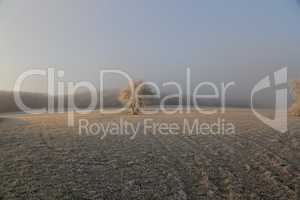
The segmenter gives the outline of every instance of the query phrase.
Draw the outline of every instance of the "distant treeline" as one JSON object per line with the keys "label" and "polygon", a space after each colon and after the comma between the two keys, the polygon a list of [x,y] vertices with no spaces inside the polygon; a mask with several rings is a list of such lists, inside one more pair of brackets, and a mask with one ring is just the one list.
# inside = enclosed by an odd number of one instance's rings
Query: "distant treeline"
{"label": "distant treeline", "polygon": [[[62,102],[60,107],[68,108],[68,99],[73,98],[76,106],[83,109],[88,107],[91,101],[91,95],[86,92],[82,92],[71,96],[57,96],[53,97],[54,101],[54,106],[55,110],[58,110],[59,106],[59,101]],[[48,104],[48,94],[35,93],[25,92],[20,92],[20,95],[23,102],[27,107],[34,109],[47,108]],[[14,93],[6,91],[0,91],[0,113],[15,112],[21,111],[15,102],[14,97]],[[119,107],[122,105],[118,100],[118,91],[114,90],[109,91],[105,91],[103,97],[103,107]],[[98,95],[97,108],[99,108],[100,104],[99,98],[100,94],[99,92]]]}
{"label": "distant treeline", "polygon": [[[35,93],[25,92],[20,92],[20,95],[24,104],[28,107],[33,109],[46,108],[48,104],[48,95],[46,94]],[[14,98],[13,92],[4,91],[0,91],[0,113],[15,112],[21,111],[16,104]],[[117,107],[121,107],[122,105],[118,98],[120,90],[116,89],[111,90],[107,90],[102,93],[103,97],[103,106],[107,108]],[[88,107],[91,101],[91,95],[87,92],[82,92],[78,93],[73,96],[74,100],[76,106],[83,109]],[[71,96],[55,96],[54,99],[55,110],[57,110],[60,101],[64,108],[68,108],[68,100]],[[244,100],[231,100],[226,103],[227,106],[232,107],[248,107],[248,102]],[[220,106],[219,100],[201,100],[197,101],[199,106]],[[162,99],[169,94],[162,94],[160,99],[158,99],[147,101],[147,105],[159,105]],[[178,98],[172,98],[165,101],[165,105],[171,106],[179,104]],[[100,106],[100,92],[97,93],[97,108],[101,107]],[[182,103],[183,106],[187,104],[186,97],[184,95]]]}

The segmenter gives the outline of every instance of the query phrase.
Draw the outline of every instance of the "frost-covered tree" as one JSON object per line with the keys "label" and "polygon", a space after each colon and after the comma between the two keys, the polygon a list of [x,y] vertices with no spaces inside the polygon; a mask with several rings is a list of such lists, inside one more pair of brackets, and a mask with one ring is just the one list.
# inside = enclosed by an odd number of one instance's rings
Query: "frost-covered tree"
{"label": "frost-covered tree", "polygon": [[136,115],[140,113],[140,109],[145,106],[145,100],[142,95],[153,95],[154,93],[151,87],[143,82],[144,81],[132,81],[128,86],[121,91],[119,97],[119,101],[128,106],[128,108],[132,114]]}
{"label": "frost-covered tree", "polygon": [[293,98],[293,103],[290,108],[290,113],[296,116],[300,116],[300,82],[299,80],[295,80],[291,82],[291,90]]}

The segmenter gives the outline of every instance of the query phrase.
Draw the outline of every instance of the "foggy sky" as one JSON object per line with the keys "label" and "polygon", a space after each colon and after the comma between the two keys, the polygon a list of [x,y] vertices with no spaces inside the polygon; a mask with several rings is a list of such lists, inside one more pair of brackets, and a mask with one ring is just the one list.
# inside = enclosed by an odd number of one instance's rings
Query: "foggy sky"
{"label": "foggy sky", "polygon": [[[42,0],[2,0],[0,4],[0,75],[0,90],[12,90],[16,78],[24,71],[30,69],[44,69],[51,67],[65,71],[64,81],[72,81],[87,80],[99,84],[99,71],[105,69],[121,69],[127,72],[134,78],[157,82],[172,81],[185,82],[185,67],[190,67],[192,71],[192,83],[203,81],[224,82],[235,81],[238,85],[236,93],[241,95],[262,78],[283,67],[288,65],[289,79],[300,78],[300,7],[297,0],[232,0],[224,1],[218,0],[202,1],[196,0],[192,1],[158,0],[145,1],[139,0]],[[41,79],[34,79],[28,82],[24,90],[37,91],[45,91],[45,85]],[[118,87],[117,80],[110,79],[107,87]]]}

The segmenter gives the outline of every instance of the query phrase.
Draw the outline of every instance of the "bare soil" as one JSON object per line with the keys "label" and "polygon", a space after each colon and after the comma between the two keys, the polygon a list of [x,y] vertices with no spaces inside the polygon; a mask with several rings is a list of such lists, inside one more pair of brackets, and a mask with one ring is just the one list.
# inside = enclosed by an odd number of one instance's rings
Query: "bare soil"
{"label": "bare soil", "polygon": [[[31,116],[27,115],[17,117],[17,121],[0,120],[0,199],[117,199],[165,199],[169,200],[202,199],[236,199],[299,200],[300,168],[300,119],[291,116],[289,120],[289,131],[285,133],[280,133],[268,127],[254,117],[248,109],[232,109],[225,114],[203,115],[196,113],[173,115],[162,114],[133,116],[122,114],[102,115],[96,112],[88,115],[76,115],[76,119],[84,118],[92,122],[108,123],[123,118],[133,123],[139,123],[144,119],[150,117],[160,122],[174,122],[182,125],[183,118],[191,121],[197,119],[204,122],[213,121],[220,117],[224,118],[236,125],[236,134],[230,135],[188,135],[180,134],[166,135],[141,132],[133,139],[126,135],[109,135],[101,140],[101,135],[80,135],[77,126],[69,128],[66,123],[66,114],[38,115]],[[27,123],[17,123],[22,121]]]}

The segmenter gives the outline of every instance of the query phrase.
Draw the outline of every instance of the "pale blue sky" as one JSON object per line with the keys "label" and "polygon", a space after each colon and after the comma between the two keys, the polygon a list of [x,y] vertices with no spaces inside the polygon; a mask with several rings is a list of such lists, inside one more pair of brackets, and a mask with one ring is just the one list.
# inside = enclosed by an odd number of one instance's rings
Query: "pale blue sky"
{"label": "pale blue sky", "polygon": [[[31,0],[3,0],[0,4],[0,89],[11,90],[17,76],[26,69],[37,68],[44,68],[52,66],[65,70],[67,80],[86,80],[97,81],[99,69],[118,68],[128,71],[133,77],[159,82],[170,80],[183,81],[186,66],[191,67],[193,80],[198,80],[224,81],[233,80],[242,85],[250,84],[271,72],[284,66],[288,66],[291,78],[300,77],[300,4],[298,0],[170,0]],[[31,90],[40,90],[40,84],[31,84]]]}

